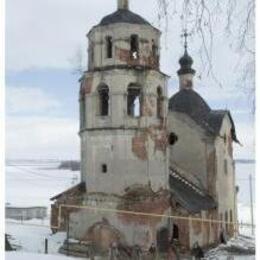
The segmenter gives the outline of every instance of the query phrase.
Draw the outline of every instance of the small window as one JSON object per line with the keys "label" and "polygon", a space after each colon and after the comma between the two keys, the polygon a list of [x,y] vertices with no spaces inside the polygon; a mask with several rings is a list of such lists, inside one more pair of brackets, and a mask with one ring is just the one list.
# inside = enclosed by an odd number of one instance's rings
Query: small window
{"label": "small window", "polygon": [[106,164],[102,164],[102,173],[107,173],[108,169],[107,170],[107,165]]}
{"label": "small window", "polygon": [[169,136],[169,143],[170,145],[174,145],[178,140],[178,136],[174,133],[170,133]]}
{"label": "small window", "polygon": [[130,52],[131,58],[135,60],[139,58],[139,39],[138,35],[132,35],[130,41],[130,48],[131,46]]}
{"label": "small window", "polygon": [[129,116],[136,117],[140,117],[141,115],[142,105],[142,101],[141,88],[138,86],[134,85],[130,85],[128,88],[127,99],[127,111]]}
{"label": "small window", "polygon": [[228,163],[226,159],[224,161],[224,172],[227,176],[228,172]]}
{"label": "small window", "polygon": [[113,37],[109,36],[107,37],[106,38],[106,54],[107,58],[112,58],[113,54],[113,45],[112,38]]}

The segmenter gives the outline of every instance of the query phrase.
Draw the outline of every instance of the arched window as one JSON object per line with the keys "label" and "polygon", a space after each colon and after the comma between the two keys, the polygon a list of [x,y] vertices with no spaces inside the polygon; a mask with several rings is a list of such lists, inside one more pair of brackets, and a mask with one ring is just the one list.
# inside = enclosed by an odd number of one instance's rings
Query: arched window
{"label": "arched window", "polygon": [[152,54],[154,58],[157,58],[158,54],[158,49],[157,45],[156,45],[154,40],[152,40]]}
{"label": "arched window", "polygon": [[220,218],[220,226],[222,230],[223,227],[223,213],[220,213],[219,220]]}
{"label": "arched window", "polygon": [[228,230],[228,220],[229,222],[228,215],[228,211],[226,211],[225,214],[225,226],[227,232]]}
{"label": "arched window", "polygon": [[138,35],[131,35],[130,42],[130,52],[131,58],[135,60],[139,58],[139,39]]}
{"label": "arched window", "polygon": [[85,95],[86,94],[82,93],[80,95],[80,129],[81,129],[85,128],[86,124],[86,108]]}
{"label": "arched window", "polygon": [[113,54],[113,45],[112,38],[111,36],[107,36],[106,39],[106,57],[108,58],[112,58]]}
{"label": "arched window", "polygon": [[142,94],[141,89],[139,86],[132,84],[130,84],[128,88],[127,95],[127,112],[129,116],[135,117],[139,117],[141,116],[142,106]]}
{"label": "arched window", "polygon": [[107,85],[103,84],[102,84],[98,87],[99,103],[99,114],[102,116],[108,116],[109,112],[109,89]]}
{"label": "arched window", "polygon": [[235,228],[233,221],[234,221],[233,218],[233,212],[231,209],[229,214],[230,214],[229,218],[230,216],[230,224],[231,222],[230,226],[231,230],[234,226]]}
{"label": "arched window", "polygon": [[157,89],[157,118],[162,118],[163,114],[163,98],[162,89],[163,88],[159,87]]}

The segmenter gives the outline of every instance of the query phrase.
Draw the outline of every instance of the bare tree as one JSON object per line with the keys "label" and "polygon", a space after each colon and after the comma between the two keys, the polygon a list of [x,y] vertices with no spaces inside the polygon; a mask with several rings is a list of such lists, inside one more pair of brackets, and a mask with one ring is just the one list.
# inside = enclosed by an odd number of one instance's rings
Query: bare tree
{"label": "bare tree", "polygon": [[85,69],[85,64],[84,55],[81,47],[78,47],[75,52],[74,56],[69,59],[69,63],[71,64],[72,70],[72,74],[81,75],[82,75]]}
{"label": "bare tree", "polygon": [[158,15],[160,23],[164,25],[163,29],[166,33],[173,17],[178,16],[182,19],[183,29],[187,28],[190,33],[195,37],[200,40],[200,49],[199,51],[203,68],[201,72],[202,73],[209,75],[220,85],[222,85],[215,74],[214,65],[212,61],[212,54],[214,50],[214,34],[215,28],[222,24],[227,41],[232,51],[236,52],[242,57],[242,61],[237,66],[242,72],[239,80],[243,82],[243,86],[248,86],[245,90],[254,93],[254,88],[255,84],[254,80],[255,68],[255,32],[254,28],[255,18],[255,0],[183,0],[179,1],[175,0],[156,0],[158,4]]}

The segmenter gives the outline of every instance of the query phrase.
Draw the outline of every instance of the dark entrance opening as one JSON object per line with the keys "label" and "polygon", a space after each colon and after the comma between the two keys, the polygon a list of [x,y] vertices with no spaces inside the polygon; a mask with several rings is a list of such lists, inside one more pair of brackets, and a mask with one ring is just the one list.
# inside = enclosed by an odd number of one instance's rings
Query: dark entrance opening
{"label": "dark entrance opening", "polygon": [[175,224],[173,224],[173,230],[171,243],[172,241],[174,244],[175,241],[179,241],[179,229],[177,225]]}
{"label": "dark entrance opening", "polygon": [[162,227],[162,228],[158,230],[157,235],[157,246],[158,250],[160,253],[164,253],[168,252],[170,246],[169,239],[169,231],[166,227]]}

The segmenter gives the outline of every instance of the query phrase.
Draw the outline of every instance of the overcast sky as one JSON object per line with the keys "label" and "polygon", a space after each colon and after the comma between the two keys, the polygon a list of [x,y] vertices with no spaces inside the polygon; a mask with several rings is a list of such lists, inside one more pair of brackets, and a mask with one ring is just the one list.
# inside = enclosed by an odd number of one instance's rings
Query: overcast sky
{"label": "overcast sky", "polygon": [[[74,57],[79,50],[83,53],[85,64],[87,64],[86,50],[87,48],[86,33],[106,15],[116,10],[116,0],[97,0],[93,1],[81,0],[7,0],[6,5],[6,78],[7,124],[6,157],[10,159],[20,158],[37,159],[79,159],[78,114],[78,75],[72,74]],[[219,31],[215,31],[215,44],[213,56],[215,74],[224,85],[221,89],[211,77],[195,78],[195,88],[207,101],[213,108],[224,109],[230,109],[236,123],[238,136],[244,147],[235,145],[235,157],[240,158],[254,158],[254,116],[252,112],[252,100],[245,91],[238,87],[240,71],[236,65],[241,59],[243,63],[247,59],[232,50],[225,34],[220,26]],[[170,20],[168,32],[162,34],[161,69],[172,77],[169,86],[169,96],[178,91],[178,81],[176,73],[178,66],[178,61],[183,51],[181,35],[180,17],[176,16]],[[130,0],[132,10],[141,15],[157,27],[159,26],[156,0],[149,0],[149,12],[147,8],[147,1]],[[200,75],[201,66],[198,52],[199,44],[195,37],[191,37],[189,47],[190,53],[194,59],[194,67]]]}

